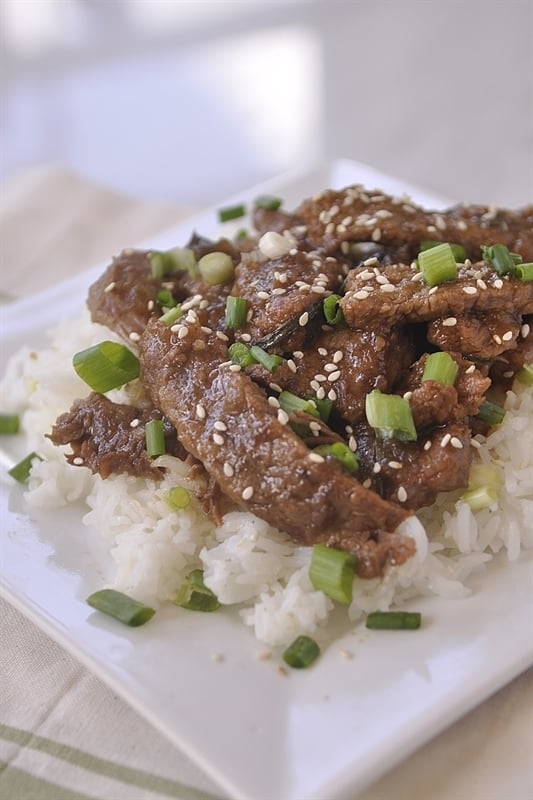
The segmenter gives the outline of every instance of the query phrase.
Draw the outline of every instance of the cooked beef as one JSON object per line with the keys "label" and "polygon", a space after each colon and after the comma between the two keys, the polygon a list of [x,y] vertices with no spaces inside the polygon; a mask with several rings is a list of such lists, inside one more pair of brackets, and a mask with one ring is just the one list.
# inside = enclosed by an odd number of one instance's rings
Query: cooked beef
{"label": "cooked beef", "polygon": [[455,323],[450,325],[449,320],[440,318],[429,323],[427,330],[428,341],[436,345],[442,350],[460,352],[473,359],[487,361],[495,358],[508,350],[516,348],[516,340],[519,334],[521,326],[521,319],[519,315],[511,312],[490,313],[475,313],[467,314],[455,318]]}
{"label": "cooked beef", "polygon": [[[227,351],[220,339],[193,322],[187,324],[187,336],[175,340],[169,328],[151,319],[140,343],[142,378],[155,404],[175,426],[180,440],[189,452],[199,459],[228,496],[237,504],[285,531],[296,541],[306,545],[318,542],[341,544],[356,555],[360,574],[378,574],[388,557],[400,563],[413,552],[412,542],[402,537],[387,538],[408,515],[404,509],[366,490],[335,461],[318,459],[269,404],[265,393],[241,371],[226,365]],[[382,545],[376,554],[376,540]]]}
{"label": "cooked beef", "polygon": [[[70,410],[58,418],[49,437],[55,445],[70,445],[73,451],[65,457],[71,464],[86,466],[105,479],[114,473],[123,473],[160,480],[164,472],[154,466],[146,451],[145,426],[148,421],[162,418],[161,412],[154,408],[140,408],[128,405],[114,403],[103,395],[93,392],[86,398],[75,402]],[[172,426],[165,424],[165,440],[167,452],[182,458],[187,455],[177,440],[176,433]]]}
{"label": "cooked beef", "polygon": [[[294,214],[289,213],[281,209],[274,211],[261,208],[256,208],[253,212],[252,219],[254,228],[260,235],[267,232],[272,231],[280,233],[297,229],[302,225],[302,221]],[[299,233],[304,234],[307,232],[303,230]]]}
{"label": "cooked beef", "polygon": [[516,341],[516,347],[505,351],[504,353],[493,360],[490,370],[490,375],[493,380],[509,379],[526,364],[533,364],[533,317],[525,316],[522,321],[519,335]]}
{"label": "cooked beef", "polygon": [[364,414],[366,395],[375,388],[385,393],[390,390],[413,361],[414,351],[409,332],[402,328],[357,330],[343,328],[321,331],[306,347],[304,352],[299,351],[277,369],[274,376],[259,368],[249,368],[249,372],[254,379],[267,386],[272,380],[284,389],[302,397],[328,398],[334,401],[335,415],[354,425]]}
{"label": "cooked beef", "polygon": [[421,273],[414,267],[401,264],[382,267],[375,271],[375,280],[369,279],[367,271],[354,270],[348,274],[346,281],[346,291],[341,303],[345,319],[351,327],[362,328],[379,324],[391,326],[398,323],[427,321],[443,318],[451,327],[455,324],[453,320],[469,312],[529,314],[533,313],[533,282],[525,282],[509,276],[499,277],[492,267],[482,262],[468,266],[459,266],[457,279],[430,288],[423,282]]}
{"label": "cooked beef", "polygon": [[357,453],[360,461],[360,478],[386,498],[403,503],[406,508],[413,510],[432,504],[438,493],[467,487],[471,456],[469,425],[465,422],[455,422],[436,428],[426,436],[419,436],[416,442],[402,442],[397,439],[378,439],[366,423],[359,424],[354,432],[358,443]]}
{"label": "cooked beef", "polygon": [[262,340],[289,324],[283,343],[283,348],[300,346],[303,340],[308,317],[312,309],[321,309],[323,299],[326,295],[339,289],[349,268],[346,263],[316,252],[293,251],[273,260],[267,259],[257,250],[243,256],[236,273],[231,295],[247,298],[252,308],[250,318],[237,334],[237,338]]}
{"label": "cooked beef", "polygon": [[533,206],[517,211],[501,211],[488,207],[457,206],[447,211],[425,211],[406,197],[392,197],[377,191],[369,191],[360,186],[350,186],[340,191],[327,190],[303,202],[293,213],[307,226],[307,237],[313,247],[323,247],[326,253],[337,252],[343,244],[362,241],[374,241],[391,248],[409,247],[410,258],[416,257],[423,240],[445,241],[464,245],[469,257],[476,260],[480,257],[480,246],[501,243],[522,255],[524,261],[533,261]]}

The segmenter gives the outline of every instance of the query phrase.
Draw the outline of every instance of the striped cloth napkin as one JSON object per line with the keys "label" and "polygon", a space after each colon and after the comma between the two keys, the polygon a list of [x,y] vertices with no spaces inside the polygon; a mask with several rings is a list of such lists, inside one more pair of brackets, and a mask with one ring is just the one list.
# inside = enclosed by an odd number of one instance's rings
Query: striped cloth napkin
{"label": "striped cloth napkin", "polygon": [[[0,694],[0,800],[221,800],[229,800],[219,788],[168,741],[100,681],[5,601],[1,601]],[[0,294],[12,297],[40,289],[70,276],[73,269],[80,270],[105,262],[112,254],[176,223],[186,210],[137,201],[57,169],[47,168],[20,176],[1,193],[0,235],[3,263],[18,266],[2,272]],[[525,674],[416,753],[360,796],[358,800],[528,800],[533,797],[531,699],[533,695],[533,673]]]}

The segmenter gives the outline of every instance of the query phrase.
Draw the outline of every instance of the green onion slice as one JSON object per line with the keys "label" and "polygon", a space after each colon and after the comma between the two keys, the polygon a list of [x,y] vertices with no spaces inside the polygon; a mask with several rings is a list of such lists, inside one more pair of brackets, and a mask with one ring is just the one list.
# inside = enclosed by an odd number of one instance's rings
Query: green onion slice
{"label": "green onion slice", "polygon": [[195,569],[186,577],[175,596],[172,602],[178,606],[190,610],[208,612],[214,611],[220,607],[220,603],[215,595],[209,588],[205,586],[203,579],[203,571],[200,569]]}
{"label": "green onion slice", "polygon": [[340,295],[336,294],[330,294],[323,302],[323,312],[327,323],[331,325],[339,325],[344,323],[344,315],[342,309],[339,304],[340,300],[342,299]]}
{"label": "green onion slice", "polygon": [[319,544],[313,547],[312,557],[309,572],[309,578],[314,588],[323,592],[334,600],[348,605],[352,600],[355,571],[355,560],[354,555]]}
{"label": "green onion slice", "polygon": [[357,455],[345,444],[341,442],[337,442],[327,445],[321,445],[315,448],[313,452],[315,452],[323,456],[330,456],[336,459],[349,473],[353,473],[357,471],[359,467],[359,463]]}
{"label": "green onion slice", "polygon": [[232,259],[230,255],[220,251],[208,253],[200,258],[198,265],[201,276],[205,282],[211,285],[221,285],[229,283],[232,279],[234,274],[234,267]]}
{"label": "green onion slice", "polygon": [[518,370],[515,376],[518,381],[523,384],[527,386],[533,386],[533,363],[525,363],[523,367]]}
{"label": "green onion slice", "polygon": [[289,416],[295,412],[303,412],[311,415],[317,418],[320,418],[320,414],[317,406],[314,400],[306,399],[300,397],[288,391],[284,390],[278,395],[278,401],[281,407]]}
{"label": "green onion slice", "polygon": [[188,272],[192,278],[197,277],[198,273],[196,258],[193,249],[189,248],[176,247],[166,251],[151,251],[148,255],[151,266],[152,276],[158,280],[162,280],[165,275],[176,272]]}
{"label": "green onion slice", "polygon": [[458,365],[450,355],[446,352],[436,352],[429,355],[426,361],[422,377],[422,382],[430,380],[446,385],[454,385],[458,372]]}
{"label": "green onion slice", "polygon": [[43,460],[36,452],[32,452],[8,470],[8,474],[20,483],[24,483],[28,480],[34,459]]}
{"label": "green onion slice", "polygon": [[290,667],[298,669],[307,668],[317,659],[320,654],[320,649],[317,643],[312,638],[302,635],[295,639],[283,653],[282,658]]}
{"label": "green onion slice", "polygon": [[533,281],[533,262],[524,263],[516,264],[513,273],[515,277],[524,282],[529,282]]}
{"label": "green onion slice", "polygon": [[167,503],[172,510],[182,510],[190,506],[191,498],[189,491],[183,487],[178,486],[170,489],[166,492],[165,499]]}
{"label": "green onion slice", "polygon": [[316,406],[320,417],[323,421],[327,423],[329,419],[333,406],[333,401],[327,398],[320,398],[314,397],[310,399]]}
{"label": "green onion slice", "polygon": [[10,414],[4,413],[0,415],[0,434],[15,434],[19,432],[20,428],[20,419],[19,415],[15,414]]}
{"label": "green onion slice", "polygon": [[468,504],[473,511],[482,510],[480,509],[488,508],[498,502],[498,494],[496,490],[489,486],[482,486],[466,491],[461,497],[461,499]]}
{"label": "green onion slice", "polygon": [[457,279],[457,264],[450,244],[446,243],[442,243],[431,248],[420,252],[418,256],[418,263],[425,282],[430,287],[436,286],[447,281]]}
{"label": "green onion slice", "polygon": [[246,298],[233,296],[228,296],[226,301],[225,316],[225,323],[228,328],[237,329],[242,327],[246,321],[248,309],[248,301]]}
{"label": "green onion slice", "polygon": [[497,425],[501,423],[505,416],[505,409],[502,407],[489,401],[484,401],[480,406],[478,410],[477,419],[491,426]]}
{"label": "green onion slice", "polygon": [[365,409],[368,422],[375,430],[377,435],[384,439],[395,438],[404,441],[415,441],[417,437],[409,401],[398,395],[384,394],[378,390],[374,390],[366,396]]}
{"label": "green onion slice", "polygon": [[238,242],[247,239],[250,235],[248,230],[246,229],[240,229],[235,233],[234,237],[234,241]]}
{"label": "green onion slice", "polygon": [[387,612],[373,612],[368,615],[366,621],[366,627],[370,629],[385,630],[412,630],[420,628],[421,622],[421,614],[418,612],[391,611]]}
{"label": "green onion slice", "polygon": [[73,366],[78,376],[96,392],[103,393],[124,385],[137,378],[140,372],[139,359],[126,346],[112,341],[105,341],[79,352],[73,356]]}
{"label": "green onion slice", "polygon": [[494,464],[488,463],[481,463],[477,464],[472,464],[470,468],[468,480],[468,489],[475,489],[487,486],[497,491],[500,487],[502,482],[502,477],[500,472]]}
{"label": "green onion slice", "polygon": [[229,348],[228,352],[232,361],[242,367],[245,367],[257,363],[256,359],[252,355],[248,346],[241,342],[234,342]]}
{"label": "green onion slice", "polygon": [[522,260],[521,256],[510,251],[505,245],[498,243],[490,246],[481,246],[481,250],[482,258],[494,268],[498,275],[502,276],[508,274],[515,274],[515,268]]}
{"label": "green onion slice", "polygon": [[[454,243],[448,243],[451,249],[454,256],[456,262],[463,262],[467,259],[467,254],[465,249],[462,245]],[[420,242],[420,251],[425,251],[433,248],[442,244],[442,242],[438,241],[428,240],[424,240]]]}
{"label": "green onion slice", "polygon": [[86,601],[90,606],[110,616],[131,627],[136,627],[144,624],[150,620],[155,614],[155,610],[151,607],[147,606],[123,593],[112,589],[104,589],[91,594]]}
{"label": "green onion slice", "polygon": [[181,306],[177,306],[168,309],[158,320],[162,322],[168,327],[174,324],[184,313]]}
{"label": "green onion slice", "polygon": [[236,204],[236,205],[223,208],[218,210],[218,215],[219,221],[223,223],[232,220],[239,218],[245,215],[246,211],[244,204]]}
{"label": "green onion slice", "polygon": [[173,296],[171,292],[167,289],[161,289],[158,293],[156,298],[157,302],[160,306],[165,307],[169,309],[176,306],[176,301]]}
{"label": "green onion slice", "polygon": [[284,360],[281,356],[270,354],[257,345],[252,345],[250,348],[250,352],[253,358],[271,373],[274,373],[283,362]]}
{"label": "green onion slice", "polygon": [[146,423],[145,428],[146,449],[149,457],[152,458],[162,455],[166,452],[164,429],[163,421],[159,419],[154,419]]}
{"label": "green onion slice", "polygon": [[266,194],[257,197],[254,202],[254,206],[258,209],[262,209],[270,211],[274,211],[278,210],[281,206],[283,202],[281,198],[271,195]]}

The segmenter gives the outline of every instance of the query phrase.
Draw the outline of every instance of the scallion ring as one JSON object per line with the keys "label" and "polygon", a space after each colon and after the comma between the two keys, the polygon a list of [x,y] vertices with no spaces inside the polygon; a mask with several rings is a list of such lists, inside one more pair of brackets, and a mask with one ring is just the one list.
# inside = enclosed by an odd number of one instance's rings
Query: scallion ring
{"label": "scallion ring", "polygon": [[0,434],[17,434],[20,429],[20,418],[18,414],[12,414],[2,413],[0,416]]}
{"label": "scallion ring", "polygon": [[174,604],[183,608],[194,611],[211,612],[216,610],[221,606],[215,594],[204,584],[202,569],[195,569],[185,579],[181,585],[173,600]]}
{"label": "scallion ring", "polygon": [[140,372],[140,366],[138,358],[124,345],[111,341],[105,341],[77,353],[73,357],[73,366],[78,376],[96,392],[103,393],[122,386],[137,378]]}
{"label": "scallion ring", "polygon": [[252,345],[250,348],[250,352],[253,358],[271,373],[274,373],[283,362],[285,360],[280,356],[269,353],[257,345]]}
{"label": "scallion ring", "polygon": [[150,620],[155,614],[155,610],[123,593],[112,589],[104,589],[91,594],[86,601],[89,605],[97,610],[110,616],[131,627],[136,627],[144,624]]}
{"label": "scallion ring", "polygon": [[248,309],[248,301],[246,298],[234,296],[228,296],[226,301],[225,316],[225,321],[226,327],[233,329],[237,329],[242,327],[246,321]]}
{"label": "scallion ring", "polygon": [[284,661],[292,668],[301,669],[309,667],[320,655],[320,649],[317,643],[309,636],[302,635],[298,637],[287,647],[282,656]]}
{"label": "scallion ring", "polygon": [[365,411],[368,422],[375,430],[378,436],[384,439],[393,438],[403,441],[415,441],[417,437],[409,401],[398,395],[382,393],[378,390],[373,390],[365,398]]}
{"label": "scallion ring", "polygon": [[353,592],[353,585],[355,574],[355,557],[351,554],[318,543],[313,548],[309,572],[309,578],[314,588],[323,592],[334,600],[346,604],[351,603]]}
{"label": "scallion ring", "polygon": [[162,455],[166,452],[164,429],[163,421],[159,419],[154,419],[146,423],[145,428],[146,449],[149,457],[152,458]]}
{"label": "scallion ring", "polygon": [[434,381],[446,385],[454,385],[458,372],[458,365],[450,355],[446,352],[435,352],[429,355],[425,363],[421,381]]}
{"label": "scallion ring", "polygon": [[420,252],[418,256],[418,264],[426,285],[432,287],[457,278],[457,264],[450,244],[446,243],[442,243],[431,248]]}
{"label": "scallion ring", "polygon": [[418,612],[394,611],[386,612],[373,612],[368,615],[366,621],[366,627],[370,629],[381,630],[414,630],[420,628],[421,622],[421,614]]}
{"label": "scallion ring", "polygon": [[220,209],[219,208],[218,214],[219,222],[223,223],[232,220],[237,219],[245,215],[246,211],[244,204],[238,204]]}
{"label": "scallion ring", "polygon": [[339,462],[347,472],[352,473],[357,471],[359,467],[359,462],[356,453],[350,450],[348,446],[342,442],[335,442],[335,443],[317,446],[313,451],[323,456],[330,456]]}
{"label": "scallion ring", "polygon": [[336,294],[330,294],[323,302],[323,312],[327,323],[331,325],[337,326],[344,323],[344,315],[342,309],[339,304],[340,300],[342,299],[340,295]]}
{"label": "scallion ring", "polygon": [[232,259],[229,254],[219,251],[215,251],[202,256],[198,262],[198,266],[201,276],[205,282],[211,285],[223,285],[228,283],[233,279],[234,271],[234,267]]}

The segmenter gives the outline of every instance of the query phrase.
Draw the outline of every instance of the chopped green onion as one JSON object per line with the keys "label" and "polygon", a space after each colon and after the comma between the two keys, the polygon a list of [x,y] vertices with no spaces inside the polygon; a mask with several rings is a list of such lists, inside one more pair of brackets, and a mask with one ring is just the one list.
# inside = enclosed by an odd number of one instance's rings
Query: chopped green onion
{"label": "chopped green onion", "polygon": [[182,510],[190,506],[191,498],[189,491],[183,487],[178,486],[170,489],[166,492],[165,499],[167,503],[172,510]]}
{"label": "chopped green onion", "polygon": [[161,289],[158,293],[156,298],[157,302],[160,306],[168,308],[172,308],[176,306],[176,301],[170,291],[166,289]]}
{"label": "chopped green onion", "polygon": [[366,621],[366,627],[370,629],[385,630],[412,630],[420,628],[421,622],[421,614],[418,612],[391,611],[387,612],[373,612],[368,615]]}
{"label": "chopped green onion", "polygon": [[344,315],[342,309],[339,304],[340,300],[342,299],[340,295],[336,294],[330,294],[323,302],[323,312],[327,323],[331,325],[339,325],[344,323]]}
{"label": "chopped green onion", "polygon": [[215,251],[202,256],[198,262],[198,266],[201,276],[205,282],[211,285],[220,285],[229,283],[232,279],[234,274],[234,267],[232,259],[230,255],[220,251]]}
{"label": "chopped green onion", "polygon": [[104,589],[91,594],[86,601],[90,606],[110,616],[131,627],[136,627],[144,624],[150,620],[155,614],[155,610],[121,592],[111,589]]}
{"label": "chopped green onion", "polygon": [[318,418],[320,417],[319,411],[314,400],[304,399],[288,391],[284,390],[278,395],[278,401],[281,407],[289,416],[295,412],[304,412]]}
{"label": "chopped green onion", "polygon": [[502,244],[495,244],[491,246],[481,246],[482,258],[493,266],[498,275],[502,276],[508,274],[514,274],[516,265],[522,261],[521,255],[510,252],[506,246]]}
{"label": "chopped green onion", "polygon": [[477,419],[491,426],[497,425],[501,423],[505,416],[505,409],[502,407],[489,401],[484,401],[480,406],[478,410]]}
{"label": "chopped green onion", "polygon": [[229,348],[228,352],[232,361],[242,367],[245,367],[257,363],[256,359],[252,355],[248,346],[241,342],[234,342]]}
{"label": "chopped green onion", "polygon": [[8,470],[8,474],[20,483],[24,483],[28,480],[34,459],[43,460],[37,453],[32,452],[14,466]]}
{"label": "chopped green onion", "polygon": [[266,194],[260,196],[255,199],[254,204],[255,208],[259,208],[270,211],[276,211],[280,208],[282,204],[282,200],[278,197],[271,195]]}
{"label": "chopped green onion", "polygon": [[246,321],[248,309],[248,300],[242,297],[228,296],[226,301],[225,316],[225,323],[228,328],[238,329],[244,325]]}
{"label": "chopped green onion", "polygon": [[336,442],[329,445],[321,445],[315,448],[313,451],[323,456],[331,456],[341,463],[341,465],[350,473],[357,472],[359,465],[357,454],[350,450],[348,446],[341,442]]}
{"label": "chopped green onion", "polygon": [[446,281],[453,280],[457,277],[457,264],[450,244],[446,243],[442,243],[431,248],[420,252],[418,256],[418,261],[420,269],[426,284],[431,287],[439,285]]}
{"label": "chopped green onion", "polygon": [[533,386],[533,363],[525,363],[522,368],[517,371],[515,378],[521,383],[527,386]]}
{"label": "chopped green onion", "polygon": [[73,356],[73,366],[78,376],[96,392],[103,393],[124,385],[138,377],[140,372],[139,359],[126,346],[112,341],[105,341],[79,352]]}
{"label": "chopped green onion", "polygon": [[473,511],[482,510],[480,509],[488,508],[498,502],[498,494],[496,490],[489,486],[482,486],[466,491],[461,497],[461,499],[468,504]]}
{"label": "chopped green onion", "polygon": [[234,237],[234,241],[241,241],[248,238],[250,234],[249,233],[247,229],[240,229],[235,233]]}
{"label": "chopped green onion", "polygon": [[502,478],[499,470],[494,464],[486,463],[488,464],[481,463],[477,464],[472,464],[470,468],[468,482],[468,489],[476,489],[487,486],[495,490],[499,489],[502,482]]}
{"label": "chopped green onion", "polygon": [[209,588],[205,586],[203,579],[203,571],[199,569],[195,569],[187,576],[173,599],[174,604],[189,610],[208,612],[214,611],[220,607],[220,603],[215,595]]}
{"label": "chopped green onion", "polygon": [[253,358],[270,372],[274,373],[284,360],[281,356],[270,354],[257,345],[252,345],[250,348],[250,352]]}
{"label": "chopped green onion", "polygon": [[300,669],[309,667],[320,655],[320,649],[317,643],[311,638],[302,634],[296,638],[289,647],[287,647],[282,656],[284,661],[292,668]]}
{"label": "chopped green onion", "polygon": [[196,277],[198,273],[196,258],[192,249],[187,248],[176,247],[166,251],[151,251],[148,255],[151,265],[152,276],[158,280],[160,280],[166,275],[171,273],[187,271],[192,278]]}
{"label": "chopped green onion", "polygon": [[[453,243],[448,243],[453,253],[456,262],[460,262],[461,263],[465,261],[467,257],[467,254],[465,249],[462,245]],[[442,244],[442,242],[438,241],[428,240],[424,240],[420,242],[420,251],[425,251],[433,248]]]}
{"label": "chopped green onion", "polygon": [[198,275],[198,264],[193,250],[188,247],[174,247],[168,252],[172,257],[174,261],[176,271],[184,272],[188,272],[191,278],[196,278]]}
{"label": "chopped green onion", "polygon": [[513,275],[523,282],[529,282],[533,281],[533,262],[526,263],[522,263],[515,265]]}
{"label": "chopped green onion", "polygon": [[163,421],[159,419],[154,419],[146,423],[145,428],[146,449],[149,457],[154,458],[165,453],[166,451],[164,428]]}
{"label": "chopped green onion", "polygon": [[219,221],[223,223],[232,220],[239,218],[245,215],[246,211],[244,204],[238,204],[233,206],[219,209],[218,214]]}
{"label": "chopped green onion", "polygon": [[311,400],[316,406],[320,417],[323,421],[327,423],[329,419],[333,406],[333,401],[328,398],[319,398],[315,397]]}
{"label": "chopped green onion", "polygon": [[152,276],[158,280],[160,280],[166,275],[174,271],[175,267],[173,258],[169,256],[167,252],[159,251],[153,251],[149,253],[148,257],[150,261]]}
{"label": "chopped green onion", "polygon": [[310,581],[314,588],[323,592],[336,601],[347,604],[351,603],[353,592],[353,584],[355,573],[355,559],[353,555],[318,543],[313,548],[312,557],[309,572]]}
{"label": "chopped green onion", "polygon": [[446,385],[454,385],[458,372],[458,365],[450,355],[446,352],[434,352],[427,357],[422,377],[422,382],[431,380]]}
{"label": "chopped green onion", "polygon": [[162,322],[169,328],[178,319],[183,316],[183,312],[182,307],[178,305],[174,307],[167,310],[158,320]]}
{"label": "chopped green onion", "polygon": [[20,428],[20,420],[19,415],[15,414],[0,414],[0,434],[15,434],[19,432]]}
{"label": "chopped green onion", "polygon": [[378,390],[374,390],[366,396],[365,409],[368,422],[375,430],[377,435],[384,439],[395,438],[404,441],[415,441],[417,437],[410,406],[408,401],[399,395],[383,394]]}

